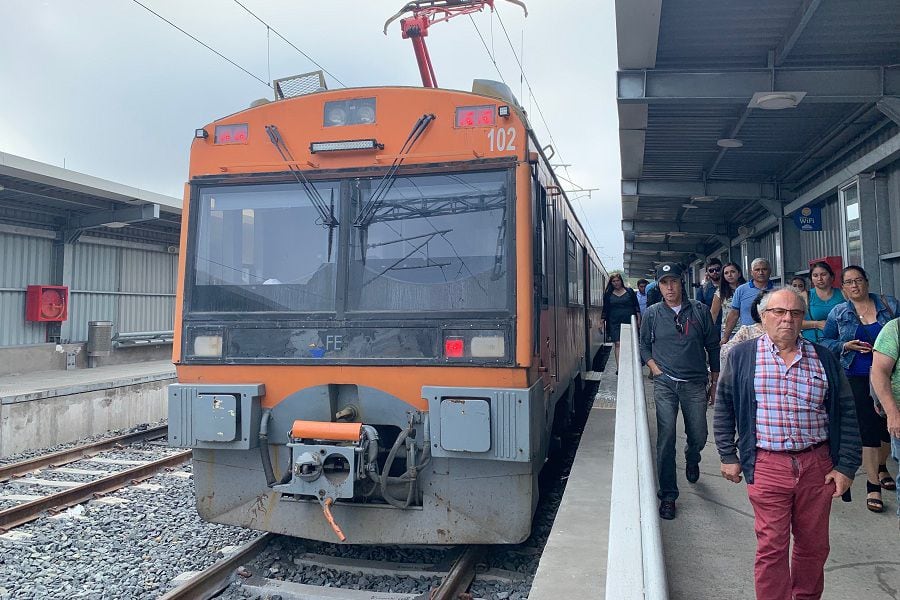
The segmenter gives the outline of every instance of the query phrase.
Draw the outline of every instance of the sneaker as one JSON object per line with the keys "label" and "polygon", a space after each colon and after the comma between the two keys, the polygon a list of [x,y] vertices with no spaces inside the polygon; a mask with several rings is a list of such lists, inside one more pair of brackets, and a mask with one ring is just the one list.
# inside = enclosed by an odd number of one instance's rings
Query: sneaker
{"label": "sneaker", "polygon": [[700,474],[699,464],[695,463],[689,463],[686,465],[686,469],[685,473],[687,481],[691,483],[695,483],[699,480]]}
{"label": "sneaker", "polygon": [[660,502],[659,510],[659,514],[660,518],[667,520],[673,520],[676,516],[676,506],[675,501],[671,500],[664,500]]}

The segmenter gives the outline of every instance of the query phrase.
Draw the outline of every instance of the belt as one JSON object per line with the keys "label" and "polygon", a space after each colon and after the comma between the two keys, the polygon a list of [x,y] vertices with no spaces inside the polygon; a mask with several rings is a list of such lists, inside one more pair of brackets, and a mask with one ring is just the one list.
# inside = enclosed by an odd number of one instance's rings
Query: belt
{"label": "belt", "polygon": [[814,450],[828,443],[828,441],[824,440],[802,449],[796,450],[786,450],[782,452],[790,454],[799,454],[809,452]]}

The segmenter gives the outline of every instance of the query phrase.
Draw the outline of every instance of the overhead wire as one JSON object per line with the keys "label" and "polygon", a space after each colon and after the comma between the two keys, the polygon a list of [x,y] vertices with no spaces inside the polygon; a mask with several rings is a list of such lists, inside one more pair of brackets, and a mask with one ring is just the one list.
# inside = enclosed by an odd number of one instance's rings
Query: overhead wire
{"label": "overhead wire", "polygon": [[171,26],[186,35],[218,56],[242,71],[264,85],[272,89],[272,84],[265,81],[247,69],[201,40],[192,34],[180,27],[170,20],[164,17],[138,0],[131,0],[133,2]]}
{"label": "overhead wire", "polygon": [[471,14],[468,14],[469,18],[473,25],[488,55],[503,83],[507,85],[502,73],[498,65],[494,56],[488,46],[485,39],[482,34],[474,20]]}
{"label": "overhead wire", "polygon": [[[562,154],[559,149],[546,118],[525,72],[524,67],[512,42],[506,27],[499,12],[495,11],[496,15],[516,62],[520,69],[520,84],[523,79],[529,93],[530,100],[533,100],[535,106],[547,132],[549,138],[561,161],[562,161]],[[599,238],[593,228],[579,197],[577,195],[575,199],[580,209],[586,224],[593,238],[599,241]],[[566,178],[559,174],[556,175],[566,181],[581,188],[583,187],[571,180],[571,176],[567,164],[562,167],[566,174]],[[499,73],[499,68],[493,56],[490,57]]]}
{"label": "overhead wire", "polygon": [[294,49],[312,63],[333,79],[343,87],[349,87],[326,68],[305,52],[298,47],[265,21],[248,8],[239,0],[234,0],[234,2],[254,18],[264,25],[273,33]]}

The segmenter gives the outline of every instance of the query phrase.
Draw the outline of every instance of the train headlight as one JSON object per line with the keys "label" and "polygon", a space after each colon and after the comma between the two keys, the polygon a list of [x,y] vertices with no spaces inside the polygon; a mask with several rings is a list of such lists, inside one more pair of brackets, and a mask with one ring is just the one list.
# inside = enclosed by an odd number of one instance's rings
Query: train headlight
{"label": "train headlight", "polygon": [[471,356],[476,357],[503,358],[506,355],[505,340],[502,334],[498,335],[483,335],[471,337],[470,350]]}
{"label": "train headlight", "polygon": [[507,332],[503,329],[464,329],[443,330],[443,347],[445,359],[502,359],[507,358]]}
{"label": "train headlight", "polygon": [[342,126],[347,124],[348,118],[348,111],[342,106],[333,106],[329,107],[326,103],[325,121],[324,125],[327,127],[336,126]]}
{"label": "train headlight", "polygon": [[223,337],[220,335],[197,335],[193,341],[193,355],[197,357],[212,358],[222,357],[223,347]]}

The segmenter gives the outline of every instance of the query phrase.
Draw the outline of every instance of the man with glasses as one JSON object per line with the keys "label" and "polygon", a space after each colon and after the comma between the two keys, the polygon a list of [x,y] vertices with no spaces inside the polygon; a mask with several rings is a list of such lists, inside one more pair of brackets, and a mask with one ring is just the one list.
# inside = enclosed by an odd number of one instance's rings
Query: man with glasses
{"label": "man with glasses", "polygon": [[662,519],[674,519],[676,515],[676,500],[679,494],[676,478],[675,449],[677,415],[680,406],[684,414],[684,423],[687,440],[685,451],[686,466],[685,475],[688,482],[697,483],[700,474],[699,465],[708,434],[706,414],[710,392],[714,395],[719,369],[719,330],[714,327],[709,310],[703,303],[687,299],[681,278],[683,271],[679,264],[667,263],[657,267],[656,278],[663,300],[647,308],[640,329],[640,353],[653,378],[657,426],[657,453],[659,514]]}
{"label": "man with glasses", "polygon": [[723,342],[728,342],[736,326],[752,326],[754,321],[749,309],[761,289],[772,289],[774,283],[770,280],[771,266],[767,259],[759,257],[754,259],[751,263],[751,279],[736,288],[732,297],[732,308],[740,310],[731,310],[728,315],[723,326],[722,337]]}
{"label": "man with glasses", "polygon": [[[806,305],[801,295],[791,288],[782,288],[764,296],[758,306],[765,333],[761,337],[738,344],[730,353],[718,388],[714,421],[714,435],[721,462],[722,476],[735,483],[747,478],[749,498],[755,514],[755,530],[758,544],[755,565],[756,598],[777,599],[820,599],[824,588],[824,566],[829,550],[828,526],[832,499],[839,497],[848,489],[861,462],[861,448],[852,392],[838,360],[830,351],[799,336]],[[793,555],[788,557],[793,534]]]}
{"label": "man with glasses", "polygon": [[[706,264],[706,276],[697,291],[696,295],[696,299],[704,304],[711,309],[715,293],[721,284],[722,264],[718,258],[710,258]],[[720,310],[715,323],[716,330],[721,330],[721,324],[722,314]]]}

